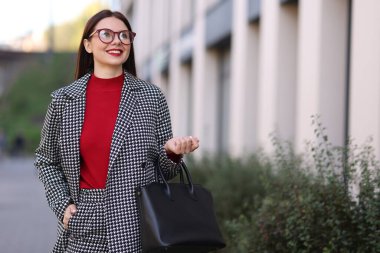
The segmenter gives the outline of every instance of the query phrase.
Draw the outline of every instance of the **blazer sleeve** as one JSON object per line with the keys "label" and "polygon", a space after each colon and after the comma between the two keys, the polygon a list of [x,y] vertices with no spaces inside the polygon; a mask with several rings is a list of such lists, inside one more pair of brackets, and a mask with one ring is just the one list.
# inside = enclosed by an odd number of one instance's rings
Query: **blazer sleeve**
{"label": "blazer sleeve", "polygon": [[171,160],[168,156],[164,148],[165,143],[169,140],[172,136],[171,120],[169,110],[164,94],[160,92],[159,102],[158,109],[158,120],[156,129],[156,133],[159,147],[159,167],[161,169],[166,180],[169,180],[175,177],[180,167],[180,163],[179,162],[183,159],[179,159],[177,163]]}
{"label": "blazer sleeve", "polygon": [[59,220],[63,220],[64,211],[71,201],[67,182],[63,173],[60,161],[60,156],[58,143],[58,139],[60,128],[60,122],[61,114],[55,98],[53,98],[48,108],[47,112],[41,133],[41,141],[35,153],[36,156],[34,164],[38,172],[38,176],[44,186],[47,199],[49,205],[56,215]]}

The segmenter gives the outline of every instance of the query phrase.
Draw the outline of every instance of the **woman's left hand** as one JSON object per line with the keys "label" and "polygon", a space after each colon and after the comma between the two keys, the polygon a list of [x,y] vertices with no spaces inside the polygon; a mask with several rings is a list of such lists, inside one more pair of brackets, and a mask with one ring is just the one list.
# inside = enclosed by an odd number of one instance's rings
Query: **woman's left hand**
{"label": "woman's left hand", "polygon": [[166,151],[167,154],[174,154],[178,155],[187,154],[194,151],[195,150],[199,147],[199,139],[196,137],[188,136],[184,136],[186,137],[176,137],[171,139],[167,141],[164,147]]}

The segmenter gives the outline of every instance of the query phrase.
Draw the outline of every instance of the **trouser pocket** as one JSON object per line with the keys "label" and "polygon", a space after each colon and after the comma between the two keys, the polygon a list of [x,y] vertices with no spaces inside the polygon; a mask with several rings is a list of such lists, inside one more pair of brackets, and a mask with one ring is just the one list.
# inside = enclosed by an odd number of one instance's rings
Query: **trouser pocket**
{"label": "trouser pocket", "polygon": [[78,215],[72,217],[72,219],[69,223],[69,237],[67,249],[64,253],[86,253],[90,252],[103,253],[108,252],[108,247],[106,231],[105,226],[105,218],[103,209],[102,205],[94,204],[82,204],[79,209]]}
{"label": "trouser pocket", "polygon": [[69,238],[73,240],[77,239],[96,240],[103,240],[106,236],[105,213],[104,209],[105,207],[103,196],[103,191],[99,190],[81,190],[80,200],[77,206],[77,213],[73,215],[69,222],[68,226]]}
{"label": "trouser pocket", "polygon": [[88,236],[89,230],[90,230],[91,222],[96,211],[96,204],[92,203],[81,203],[77,205],[77,211],[70,219],[68,223],[68,231],[70,239],[79,239]]}

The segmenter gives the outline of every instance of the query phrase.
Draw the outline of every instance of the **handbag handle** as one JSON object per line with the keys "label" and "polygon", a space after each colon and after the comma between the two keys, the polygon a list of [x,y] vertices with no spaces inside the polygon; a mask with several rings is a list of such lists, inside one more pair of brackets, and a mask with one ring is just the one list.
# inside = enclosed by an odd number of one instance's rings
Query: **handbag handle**
{"label": "handbag handle", "polygon": [[[182,160],[179,165],[181,170],[180,169],[180,174],[181,180],[180,178],[180,183],[185,184],[185,183],[183,179],[182,171],[184,171],[187,179],[187,184],[189,191],[190,196],[195,200],[197,200],[197,198],[195,194],[194,187],[191,176],[186,165]],[[173,200],[170,188],[168,183],[166,179],[165,179],[161,169],[160,166],[157,166],[158,173],[160,176],[163,182],[164,186],[164,191],[169,198],[169,199],[173,201]]]}
{"label": "handbag handle", "polygon": [[184,171],[185,171],[186,176],[189,188],[189,191],[192,196],[195,195],[194,188],[194,187],[190,173],[187,168],[186,164],[185,164],[182,160],[180,164],[181,170],[181,174],[183,170]]}

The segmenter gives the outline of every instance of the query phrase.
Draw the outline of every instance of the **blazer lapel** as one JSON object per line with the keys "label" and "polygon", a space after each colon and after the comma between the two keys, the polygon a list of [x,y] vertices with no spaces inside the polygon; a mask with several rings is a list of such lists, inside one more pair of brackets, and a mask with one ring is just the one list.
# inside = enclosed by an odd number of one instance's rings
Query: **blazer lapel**
{"label": "blazer lapel", "polygon": [[124,141],[127,130],[128,129],[133,118],[134,113],[137,103],[137,99],[134,92],[138,87],[138,84],[136,80],[125,71],[125,76],[124,81],[119,109],[119,110],[114,130],[112,140],[109,165],[109,170],[111,169],[114,162],[117,156]]}
{"label": "blazer lapel", "polygon": [[66,91],[66,95],[69,97],[69,101],[67,103],[63,120],[63,125],[65,129],[64,134],[65,132],[64,140],[65,148],[67,152],[68,162],[70,163],[68,169],[68,173],[70,173],[69,182],[71,193],[72,198],[76,201],[78,200],[79,188],[80,166],[80,137],[84,120],[85,106],[86,99],[85,98],[85,93],[88,80],[89,80],[90,74],[87,74],[82,78],[77,81]]}

